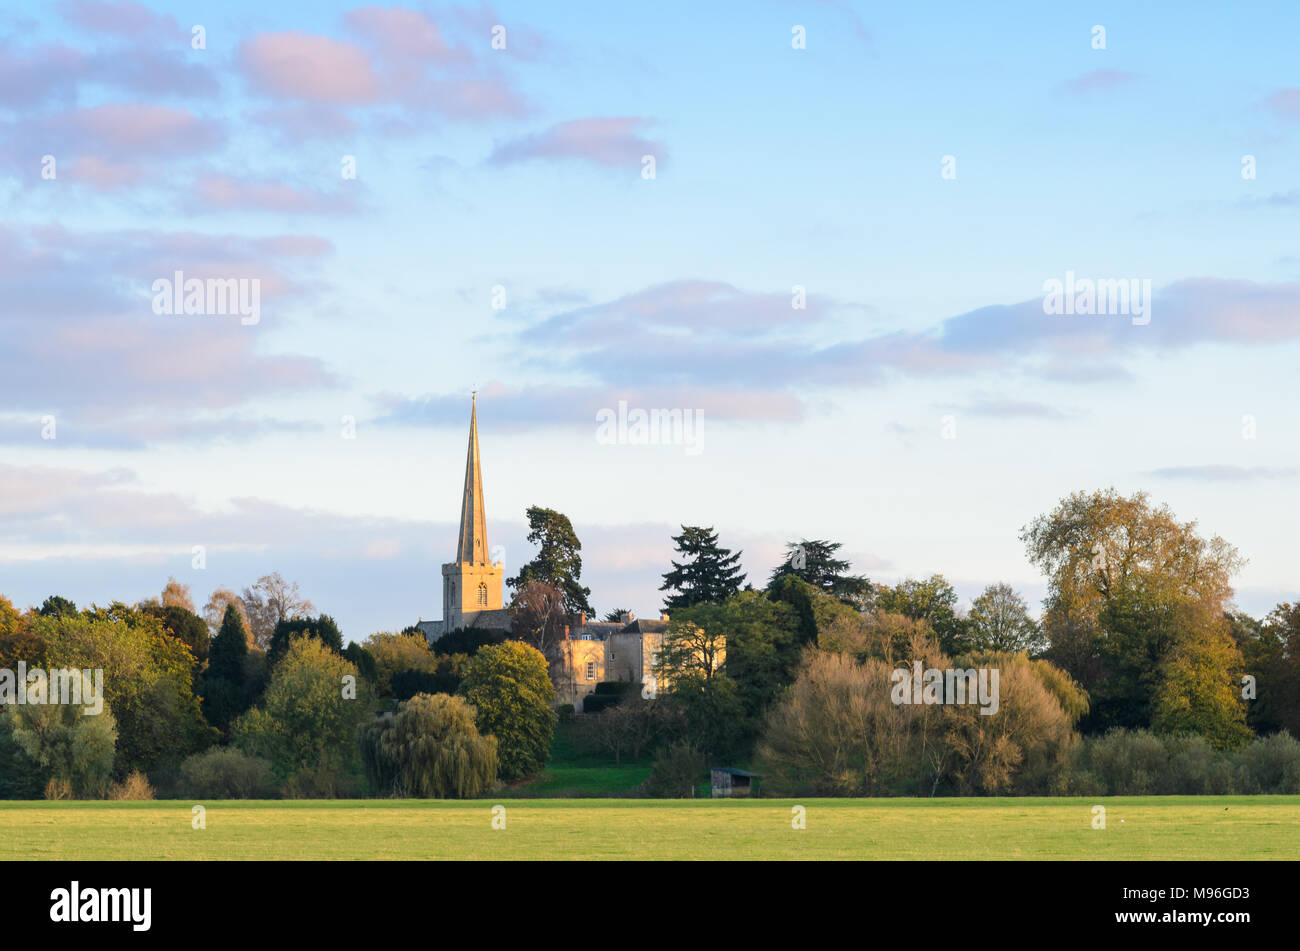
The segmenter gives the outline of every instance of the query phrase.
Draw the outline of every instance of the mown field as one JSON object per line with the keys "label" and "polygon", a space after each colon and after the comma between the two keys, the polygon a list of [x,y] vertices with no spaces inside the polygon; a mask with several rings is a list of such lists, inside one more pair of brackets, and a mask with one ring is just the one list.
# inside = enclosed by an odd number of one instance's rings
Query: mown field
{"label": "mown field", "polygon": [[[1153,797],[1100,799],[803,800],[807,829],[793,829],[791,800],[503,799],[505,829],[493,829],[493,801],[235,801],[206,803],[206,829],[192,829],[192,802],[0,802],[0,859],[567,859],[1056,859],[1085,860],[1186,859],[1294,859],[1300,856],[1300,797]],[[1101,803],[1107,810],[1107,829],[1092,829],[1092,806]]]}

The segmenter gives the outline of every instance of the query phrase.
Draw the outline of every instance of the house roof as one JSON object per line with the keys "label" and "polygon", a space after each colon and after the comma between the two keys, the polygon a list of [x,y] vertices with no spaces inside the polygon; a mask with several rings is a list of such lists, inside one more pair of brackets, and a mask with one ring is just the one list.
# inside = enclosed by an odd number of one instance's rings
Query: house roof
{"label": "house roof", "polygon": [[762,778],[760,774],[736,768],[728,767],[711,767],[711,771],[716,772],[724,772],[735,776],[755,778]]}

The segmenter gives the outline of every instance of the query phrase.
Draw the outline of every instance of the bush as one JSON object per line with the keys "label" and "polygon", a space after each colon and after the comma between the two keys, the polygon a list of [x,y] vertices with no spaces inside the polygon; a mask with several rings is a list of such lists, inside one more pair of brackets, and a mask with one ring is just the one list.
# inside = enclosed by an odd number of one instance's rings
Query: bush
{"label": "bush", "polygon": [[567,723],[573,721],[576,716],[576,712],[575,705],[570,703],[566,703],[558,706],[556,710],[559,721]]}
{"label": "bush", "polygon": [[1245,794],[1300,794],[1300,743],[1285,730],[1265,738],[1261,738],[1238,750],[1234,758],[1238,792]]}
{"label": "bush", "polygon": [[1167,782],[1167,756],[1164,744],[1160,738],[1145,730],[1130,731],[1116,728],[1099,737],[1088,738],[1080,745],[1075,767],[1090,774],[1100,795],[1120,795],[1139,796],[1160,794],[1162,783]]}
{"label": "bush", "polygon": [[270,762],[259,757],[251,756],[232,748],[213,748],[204,753],[188,757],[181,765],[181,788],[186,798],[207,799],[257,799],[270,798],[274,792]]}
{"label": "bush", "polygon": [[47,784],[44,791],[44,799],[52,801],[66,800],[74,798],[72,785],[65,780],[57,778],[51,778]]}
{"label": "bush", "polygon": [[657,758],[651,774],[643,784],[643,791],[649,796],[660,798],[688,798],[692,796],[695,784],[704,776],[707,764],[704,754],[687,740],[672,745],[663,750]]}
{"label": "bush", "polygon": [[107,797],[109,800],[124,801],[152,801],[155,797],[155,791],[144,774],[137,770],[133,770],[122,783],[114,782],[110,784]]}

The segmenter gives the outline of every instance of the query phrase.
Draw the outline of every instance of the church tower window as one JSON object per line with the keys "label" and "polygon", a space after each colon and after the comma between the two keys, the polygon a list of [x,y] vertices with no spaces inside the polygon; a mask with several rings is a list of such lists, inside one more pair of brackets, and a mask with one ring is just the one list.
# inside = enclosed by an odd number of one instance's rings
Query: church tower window
{"label": "church tower window", "polygon": [[486,583],[481,582],[478,587],[478,604],[485,607],[488,603],[488,589]]}

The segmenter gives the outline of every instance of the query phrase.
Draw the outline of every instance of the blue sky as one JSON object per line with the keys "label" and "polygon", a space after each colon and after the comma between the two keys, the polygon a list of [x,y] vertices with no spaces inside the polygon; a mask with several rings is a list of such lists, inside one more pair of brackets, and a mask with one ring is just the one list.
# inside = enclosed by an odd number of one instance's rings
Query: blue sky
{"label": "blue sky", "polygon": [[[1293,4],[1033,4],[897,6],[839,3],[658,4],[650,11],[598,3],[434,5],[96,3],[8,4],[0,18],[0,440],[0,590],[23,605],[56,591],[81,602],[149,597],[173,574],[198,598],[278,569],[356,638],[438,613],[441,563],[453,550],[471,388],[478,388],[490,537],[512,570],[531,556],[522,514],[533,503],[565,511],[579,530],[595,606],[653,613],[678,524],[713,524],[759,583],[792,538],[839,539],[858,570],[884,582],[942,571],[967,599],[1003,579],[1037,600],[1043,588],[1016,534],[1071,490],[1141,490],[1241,549],[1238,603],[1255,614],[1296,595],[1293,503],[1300,474],[1295,369],[1300,348],[1300,89]],[[260,280],[261,320],[154,314],[150,284],[178,269],[197,277]],[[1066,275],[1152,282],[1152,321],[1043,314],[1043,283]],[[703,412],[701,449],[598,443],[595,412],[618,404]],[[191,568],[192,546],[208,548],[207,568]],[[356,439],[341,438],[341,417],[356,418]]]}

